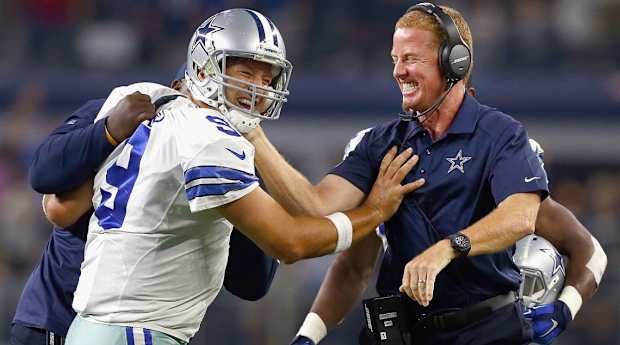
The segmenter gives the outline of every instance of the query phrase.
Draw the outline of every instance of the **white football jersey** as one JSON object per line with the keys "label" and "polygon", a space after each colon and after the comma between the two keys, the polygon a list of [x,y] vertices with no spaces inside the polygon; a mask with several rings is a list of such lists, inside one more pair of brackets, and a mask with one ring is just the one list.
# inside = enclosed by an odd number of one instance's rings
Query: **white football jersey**
{"label": "white football jersey", "polygon": [[[72,306],[83,318],[96,322],[153,329],[187,341],[195,334],[208,307],[222,287],[228,253],[229,241],[232,225],[212,209],[243,197],[258,186],[254,165],[254,147],[230,125],[220,113],[210,109],[198,108],[186,98],[179,97],[161,107],[153,120],[142,123],[130,138],[119,145],[102,166],[95,177],[93,204],[95,211],[90,221],[82,271]],[[154,96],[151,101],[175,91],[157,84],[141,83],[115,89],[105,103],[97,118],[103,117],[124,96],[137,91]]]}

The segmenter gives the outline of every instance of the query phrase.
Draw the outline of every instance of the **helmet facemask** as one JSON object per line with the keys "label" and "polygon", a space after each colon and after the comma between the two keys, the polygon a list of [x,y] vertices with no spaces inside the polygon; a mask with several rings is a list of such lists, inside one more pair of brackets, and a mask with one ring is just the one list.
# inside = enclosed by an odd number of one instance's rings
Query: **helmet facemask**
{"label": "helmet facemask", "polygon": [[[221,74],[217,76],[218,92],[218,98],[227,111],[236,110],[248,115],[264,119],[274,120],[278,118],[289,93],[288,88],[289,77],[292,67],[288,61],[284,60],[249,57],[242,53],[236,52],[224,52],[219,66],[221,66]],[[248,81],[230,76],[227,70],[229,58],[234,58],[251,59],[257,61],[266,63],[272,66],[272,73],[273,77],[271,83],[267,86],[255,84]],[[226,88],[231,88],[247,95],[250,100],[249,109],[238,105],[236,101],[228,99],[226,92]]]}

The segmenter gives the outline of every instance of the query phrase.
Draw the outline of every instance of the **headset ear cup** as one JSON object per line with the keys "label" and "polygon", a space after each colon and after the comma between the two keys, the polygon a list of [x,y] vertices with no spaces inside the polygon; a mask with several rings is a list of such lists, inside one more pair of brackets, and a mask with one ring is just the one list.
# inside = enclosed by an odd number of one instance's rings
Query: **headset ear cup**
{"label": "headset ear cup", "polygon": [[461,44],[457,44],[452,46],[449,52],[449,55],[446,61],[449,65],[449,68],[448,68],[455,78],[463,79],[469,70],[471,63],[471,55],[470,51],[467,46]]}
{"label": "headset ear cup", "polygon": [[440,70],[445,79],[452,79],[455,77],[454,76],[450,68],[449,57],[450,59],[450,50],[447,42],[445,42],[441,44],[441,45],[438,52],[439,54],[439,64]]}

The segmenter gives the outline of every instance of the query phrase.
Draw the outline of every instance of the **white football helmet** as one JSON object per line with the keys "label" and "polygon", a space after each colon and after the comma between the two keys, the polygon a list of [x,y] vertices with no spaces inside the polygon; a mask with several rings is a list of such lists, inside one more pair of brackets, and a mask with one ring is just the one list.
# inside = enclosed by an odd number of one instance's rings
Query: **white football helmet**
{"label": "white football helmet", "polygon": [[523,300],[526,307],[530,307],[542,304],[551,303],[556,300],[564,286],[565,276],[565,264],[567,259],[563,257],[551,243],[540,236],[534,235],[529,235],[518,241],[513,259],[520,269],[523,280],[521,284],[519,293]]}
{"label": "white football helmet", "polygon": [[[255,126],[263,119],[277,119],[289,93],[288,86],[293,65],[286,58],[286,52],[283,39],[277,27],[266,17],[258,12],[248,9],[230,9],[213,15],[201,24],[195,32],[188,47],[186,77],[188,88],[194,98],[218,109],[233,122],[235,126],[244,125]],[[228,76],[226,72],[226,60],[231,57],[247,58],[273,65],[274,79],[268,87],[248,82]],[[224,91],[225,86],[247,93],[251,100],[251,108],[247,109],[239,106],[226,98]],[[260,113],[255,108],[257,97],[263,97],[269,104],[268,109]]]}

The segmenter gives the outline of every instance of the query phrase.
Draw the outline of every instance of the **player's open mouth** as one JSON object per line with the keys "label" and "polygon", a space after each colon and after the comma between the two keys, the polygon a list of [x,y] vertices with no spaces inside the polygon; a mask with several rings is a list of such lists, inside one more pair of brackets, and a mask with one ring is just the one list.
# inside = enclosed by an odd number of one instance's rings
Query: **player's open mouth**
{"label": "player's open mouth", "polygon": [[237,99],[237,102],[239,106],[248,110],[251,109],[252,105],[252,103],[250,99],[240,97],[240,98]]}

